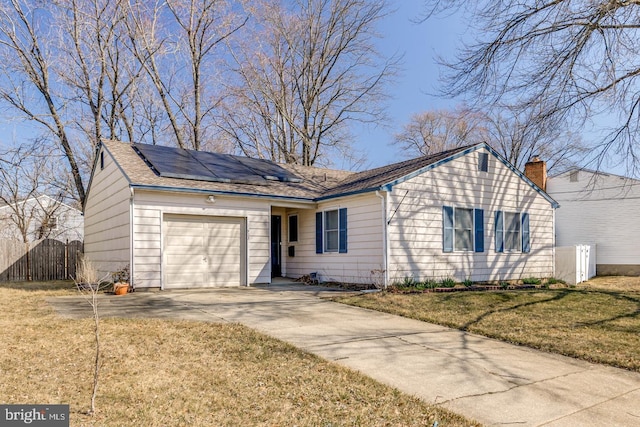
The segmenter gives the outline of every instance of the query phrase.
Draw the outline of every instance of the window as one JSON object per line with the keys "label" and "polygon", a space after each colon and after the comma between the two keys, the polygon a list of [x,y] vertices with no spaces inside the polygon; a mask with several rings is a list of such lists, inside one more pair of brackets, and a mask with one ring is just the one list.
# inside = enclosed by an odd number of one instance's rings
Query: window
{"label": "window", "polygon": [[316,253],[331,252],[347,253],[347,208],[332,210],[316,213]]}
{"label": "window", "polygon": [[484,252],[484,218],[483,209],[458,208],[443,206],[443,252],[464,251]]}
{"label": "window", "polygon": [[521,213],[497,211],[495,221],[496,252],[522,252],[526,253],[530,252],[529,213]]}
{"label": "window", "polygon": [[339,219],[337,210],[325,212],[324,218],[325,248],[325,252],[337,252],[339,244]]}
{"label": "window", "polygon": [[488,168],[489,158],[488,153],[479,153],[478,162],[478,170],[482,172],[488,172]]}
{"label": "window", "polygon": [[471,251],[473,248],[473,209],[464,209],[458,208],[454,210],[454,237],[455,235],[454,248],[457,251]]}
{"label": "window", "polygon": [[298,215],[290,215],[288,218],[288,241],[291,242],[298,242]]}
{"label": "window", "polygon": [[521,251],[520,226],[520,213],[515,213],[505,212],[504,215],[504,250],[508,252],[517,251]]}

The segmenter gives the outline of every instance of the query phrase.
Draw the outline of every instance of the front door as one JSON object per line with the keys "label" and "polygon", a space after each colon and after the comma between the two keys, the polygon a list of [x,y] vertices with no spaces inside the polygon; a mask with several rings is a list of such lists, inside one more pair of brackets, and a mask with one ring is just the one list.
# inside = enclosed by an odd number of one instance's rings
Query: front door
{"label": "front door", "polygon": [[271,218],[271,277],[280,277],[282,272],[281,265],[281,238],[282,220],[281,216],[277,215],[273,215]]}

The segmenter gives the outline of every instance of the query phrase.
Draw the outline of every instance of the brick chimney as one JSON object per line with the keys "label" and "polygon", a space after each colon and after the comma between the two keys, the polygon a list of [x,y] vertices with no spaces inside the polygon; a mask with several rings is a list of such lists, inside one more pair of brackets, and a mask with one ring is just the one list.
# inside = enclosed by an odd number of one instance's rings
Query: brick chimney
{"label": "brick chimney", "polygon": [[537,155],[533,155],[530,159],[525,165],[524,175],[540,188],[544,191],[546,191],[547,175],[546,162],[542,161]]}

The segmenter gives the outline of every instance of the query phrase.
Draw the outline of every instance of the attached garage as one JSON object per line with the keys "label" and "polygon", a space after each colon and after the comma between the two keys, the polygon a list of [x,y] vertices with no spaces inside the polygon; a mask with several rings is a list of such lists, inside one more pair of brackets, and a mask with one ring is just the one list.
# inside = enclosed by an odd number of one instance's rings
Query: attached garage
{"label": "attached garage", "polygon": [[238,286],[245,285],[246,277],[245,218],[236,217],[177,215],[165,214],[163,220],[163,254],[164,288],[169,289]]}

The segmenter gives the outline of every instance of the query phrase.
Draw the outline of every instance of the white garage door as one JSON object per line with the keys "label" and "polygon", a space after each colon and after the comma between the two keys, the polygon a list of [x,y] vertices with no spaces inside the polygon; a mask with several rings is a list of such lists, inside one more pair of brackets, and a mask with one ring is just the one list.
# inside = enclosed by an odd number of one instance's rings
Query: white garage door
{"label": "white garage door", "polygon": [[172,215],[165,215],[164,222],[164,287],[168,289],[177,288],[190,288],[236,286],[243,284],[244,260],[244,251],[243,238],[244,220],[240,218],[228,217],[203,217]]}

